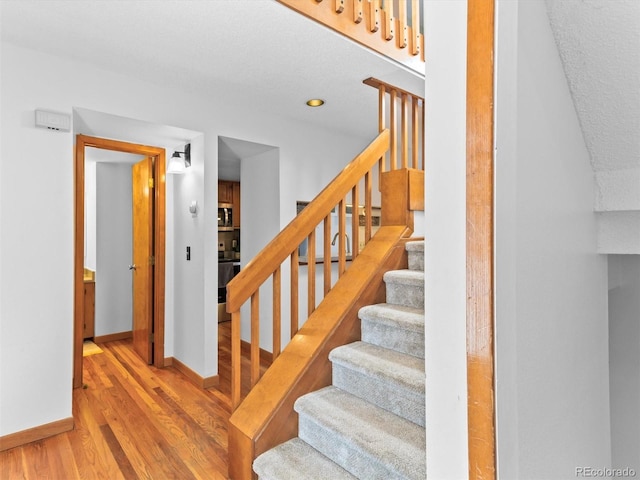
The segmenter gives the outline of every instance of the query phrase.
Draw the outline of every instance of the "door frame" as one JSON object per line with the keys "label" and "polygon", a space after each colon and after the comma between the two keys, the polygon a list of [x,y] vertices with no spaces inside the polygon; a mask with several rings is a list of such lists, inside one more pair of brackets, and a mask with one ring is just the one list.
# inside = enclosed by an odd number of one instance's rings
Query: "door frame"
{"label": "door frame", "polygon": [[154,181],[154,254],[155,258],[153,300],[153,336],[154,346],[153,365],[159,368],[164,367],[165,264],[166,222],[166,156],[164,148],[143,145],[79,134],[76,138],[74,153],[74,223],[75,227],[74,238],[74,327],[73,350],[73,389],[82,386],[82,360],[84,296],[83,292],[84,282],[85,176],[85,148],[89,147],[153,157]]}
{"label": "door frame", "polygon": [[466,180],[466,276],[467,390],[469,469],[469,480],[497,478],[495,416],[494,325],[495,314],[494,305],[494,134],[494,50],[495,0],[467,0],[467,31]]}

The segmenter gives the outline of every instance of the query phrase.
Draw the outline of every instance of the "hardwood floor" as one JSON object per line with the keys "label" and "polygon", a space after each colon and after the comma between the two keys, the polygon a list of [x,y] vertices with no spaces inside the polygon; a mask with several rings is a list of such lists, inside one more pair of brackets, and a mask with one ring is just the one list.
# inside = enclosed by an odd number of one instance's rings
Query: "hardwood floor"
{"label": "hardwood floor", "polygon": [[[123,340],[100,345],[105,353],[85,357],[83,362],[85,387],[73,391],[73,414],[76,426],[72,431],[0,453],[0,477],[4,480],[46,478],[59,480],[86,479],[223,479],[227,478],[227,427],[230,414],[230,401],[228,393],[228,378],[222,372],[226,369],[221,365],[221,389],[202,390],[191,383],[172,367],[161,369],[146,365],[133,351],[131,340]],[[229,325],[220,324],[221,352],[225,349],[225,331]]]}
{"label": "hardwood floor", "polygon": [[[231,394],[231,322],[227,321],[218,324],[218,330],[219,340],[218,344],[219,350],[218,358],[219,372],[219,384],[218,389],[230,398]],[[241,361],[241,397],[244,398],[250,390],[250,370],[251,366],[250,357],[250,351],[243,347]],[[270,360],[261,357],[260,363],[261,376],[271,364]]]}

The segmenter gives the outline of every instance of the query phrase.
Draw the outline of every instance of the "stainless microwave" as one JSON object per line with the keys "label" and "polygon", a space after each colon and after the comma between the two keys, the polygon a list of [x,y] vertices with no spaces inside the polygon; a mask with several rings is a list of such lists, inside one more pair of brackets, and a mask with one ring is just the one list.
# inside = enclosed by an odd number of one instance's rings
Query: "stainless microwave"
{"label": "stainless microwave", "polygon": [[233,231],[233,204],[218,203],[218,231]]}

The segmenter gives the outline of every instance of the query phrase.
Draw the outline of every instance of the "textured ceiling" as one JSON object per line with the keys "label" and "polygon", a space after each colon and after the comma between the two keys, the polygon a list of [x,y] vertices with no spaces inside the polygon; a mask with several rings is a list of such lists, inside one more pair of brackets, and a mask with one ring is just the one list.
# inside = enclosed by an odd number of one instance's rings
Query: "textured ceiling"
{"label": "textured ceiling", "polygon": [[[377,91],[361,83],[366,77],[373,76],[420,94],[424,94],[424,78],[403,69],[394,64],[271,0],[151,0],[145,1],[75,0],[4,0],[0,2],[3,40],[22,46],[74,59],[152,82],[211,97],[224,97],[228,101],[249,103],[254,109],[269,111],[296,120],[332,128],[370,139],[377,131]],[[321,97],[327,101],[323,108],[311,109],[304,104],[310,97]]]}
{"label": "textured ceiling", "polygon": [[[424,93],[424,80],[295,13],[272,0],[154,0],[146,1],[2,0],[2,39],[16,44],[94,64],[100,67],[202,95],[222,96],[297,120],[333,128],[367,138],[376,130],[376,96],[374,90],[360,83],[365,77],[374,76],[420,94]],[[546,0],[550,19],[595,171],[640,167],[640,0]],[[328,102],[321,109],[310,109],[303,104],[309,97],[323,97]]]}
{"label": "textured ceiling", "polygon": [[580,121],[594,172],[635,168],[640,167],[640,0],[546,0],[551,24]]}

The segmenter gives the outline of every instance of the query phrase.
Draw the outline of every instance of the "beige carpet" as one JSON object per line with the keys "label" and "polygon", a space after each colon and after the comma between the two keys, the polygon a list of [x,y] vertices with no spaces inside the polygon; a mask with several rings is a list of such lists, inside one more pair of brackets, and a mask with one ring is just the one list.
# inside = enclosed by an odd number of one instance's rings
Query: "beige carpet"
{"label": "beige carpet", "polygon": [[88,356],[96,354],[103,353],[103,350],[91,340],[85,340],[83,343],[83,356]]}

